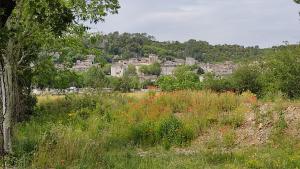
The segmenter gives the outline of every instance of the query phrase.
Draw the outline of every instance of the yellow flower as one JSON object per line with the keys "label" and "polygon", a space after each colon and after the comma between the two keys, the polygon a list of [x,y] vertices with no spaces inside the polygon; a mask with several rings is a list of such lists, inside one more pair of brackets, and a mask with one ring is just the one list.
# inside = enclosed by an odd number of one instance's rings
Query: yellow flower
{"label": "yellow flower", "polygon": [[75,113],[69,113],[68,116],[71,117],[75,116],[77,114]]}

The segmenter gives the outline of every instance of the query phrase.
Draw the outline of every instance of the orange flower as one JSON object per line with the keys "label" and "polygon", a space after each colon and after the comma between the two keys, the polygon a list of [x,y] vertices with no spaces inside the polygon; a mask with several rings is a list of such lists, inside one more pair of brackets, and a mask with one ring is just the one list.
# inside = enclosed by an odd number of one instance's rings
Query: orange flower
{"label": "orange flower", "polygon": [[65,160],[61,160],[60,162],[62,167],[63,166],[65,165]]}

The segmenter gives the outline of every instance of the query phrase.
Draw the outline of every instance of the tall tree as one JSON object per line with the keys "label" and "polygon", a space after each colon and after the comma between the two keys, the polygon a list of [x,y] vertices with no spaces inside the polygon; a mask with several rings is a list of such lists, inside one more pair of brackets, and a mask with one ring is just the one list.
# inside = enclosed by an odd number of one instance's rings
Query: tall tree
{"label": "tall tree", "polygon": [[4,153],[12,153],[11,136],[13,122],[13,118],[20,113],[23,108],[21,102],[22,97],[30,94],[30,89],[31,77],[23,75],[31,74],[32,63],[37,57],[40,49],[46,48],[52,37],[60,38],[70,25],[78,25],[79,21],[84,21],[88,20],[91,22],[96,23],[103,20],[108,13],[117,13],[119,6],[118,0],[37,0],[0,0],[0,69],[1,77],[2,113],[0,118],[3,129],[3,145]]}

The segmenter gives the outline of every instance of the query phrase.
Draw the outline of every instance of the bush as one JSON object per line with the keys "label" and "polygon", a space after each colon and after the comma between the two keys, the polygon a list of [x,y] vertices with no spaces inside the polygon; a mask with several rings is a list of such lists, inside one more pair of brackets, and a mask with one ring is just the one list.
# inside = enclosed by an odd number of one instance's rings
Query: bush
{"label": "bush", "polygon": [[140,71],[145,74],[148,75],[155,75],[159,76],[161,72],[161,65],[158,63],[154,63],[154,64],[147,66],[145,65],[140,68]]}
{"label": "bush", "polygon": [[259,97],[262,93],[263,87],[263,85],[261,81],[262,72],[259,66],[255,66],[245,65],[240,67],[235,71],[231,78],[232,78],[233,85],[237,92],[242,93],[248,91],[258,95]]}
{"label": "bush", "polygon": [[150,122],[146,121],[145,122],[141,122],[132,126],[131,129],[131,137],[134,143],[134,144],[139,145],[150,145],[152,146],[156,144],[158,140],[157,129],[154,122]]}
{"label": "bush", "polygon": [[221,79],[216,77],[212,74],[206,74],[204,79],[203,84],[204,89],[212,90],[213,91],[217,92],[234,91],[236,90],[232,81],[230,78],[223,78]]}
{"label": "bush", "polygon": [[90,68],[89,67],[88,71],[83,73],[84,86],[86,87],[97,88],[102,88],[107,86],[109,82],[108,81],[104,72],[101,67],[97,66],[94,66]]}
{"label": "bush", "polygon": [[244,92],[249,91],[260,96],[261,94],[262,96],[263,85],[261,81],[261,78],[262,74],[258,66],[253,66],[246,65],[239,67],[231,76],[220,78],[216,77],[212,74],[206,74],[205,77],[203,84],[205,89],[209,89],[218,92],[230,91],[234,91],[239,93],[243,93]]}
{"label": "bush", "polygon": [[171,145],[177,145],[181,146],[186,144],[190,142],[192,140],[194,133],[190,130],[186,128],[185,127],[182,122],[175,117],[173,116],[169,116],[171,117],[162,120],[159,125],[158,129],[158,133],[166,148],[167,148]]}
{"label": "bush", "polygon": [[194,90],[200,89],[202,88],[199,77],[196,73],[192,71],[190,67],[186,66],[182,66],[177,68],[174,73],[174,76],[164,76],[159,78],[157,82],[157,84],[160,88],[161,90],[165,91],[184,90],[189,90],[187,89]]}
{"label": "bush", "polygon": [[133,125],[131,128],[130,136],[135,145],[150,146],[152,146],[157,144],[162,143],[166,149],[168,149],[173,145],[182,146],[188,144],[192,139],[194,135],[193,131],[184,126],[184,124],[178,119],[172,115],[172,116],[163,119],[157,122],[143,121]]}
{"label": "bush", "polygon": [[266,63],[265,65],[266,69],[264,70],[265,74],[264,81],[266,90],[270,90],[270,92],[277,93],[280,91],[282,92],[290,98],[300,98],[300,78],[299,74],[300,70],[299,55],[300,49],[300,45],[292,45],[290,46],[285,46],[277,49],[268,54],[266,58]]}

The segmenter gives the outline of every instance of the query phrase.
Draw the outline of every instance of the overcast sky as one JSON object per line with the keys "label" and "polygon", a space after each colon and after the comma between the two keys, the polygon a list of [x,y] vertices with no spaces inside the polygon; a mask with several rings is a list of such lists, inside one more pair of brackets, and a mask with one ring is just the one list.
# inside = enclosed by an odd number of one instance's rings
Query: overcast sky
{"label": "overcast sky", "polygon": [[93,26],[92,31],[95,31],[107,33],[115,31],[135,33],[136,32],[149,34],[155,36],[157,40],[162,41],[174,40],[183,41],[190,39],[204,40],[214,44],[239,44],[248,46],[253,45],[258,45],[262,47],[268,47],[280,44],[284,41],[288,41],[291,43],[298,43],[300,40],[300,18],[298,14],[300,10],[300,5],[295,4],[292,0],[120,0],[121,9],[117,15],[108,16],[105,22]]}

